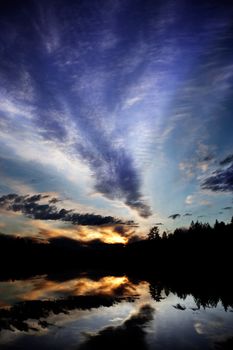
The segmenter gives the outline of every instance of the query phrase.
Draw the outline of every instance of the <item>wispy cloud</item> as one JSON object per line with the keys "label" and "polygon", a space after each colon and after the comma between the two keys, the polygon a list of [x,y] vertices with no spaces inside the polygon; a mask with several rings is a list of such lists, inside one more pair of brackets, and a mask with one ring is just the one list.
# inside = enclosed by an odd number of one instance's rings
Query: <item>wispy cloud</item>
{"label": "wispy cloud", "polygon": [[232,210],[232,207],[230,206],[228,206],[221,209],[225,210]]}
{"label": "wispy cloud", "polygon": [[[126,205],[135,210],[143,217],[147,217],[152,213],[140,191],[141,183],[140,174],[136,167],[132,156],[122,142],[119,147],[120,132],[116,118],[115,109],[121,99],[121,94],[115,94],[119,87],[124,86],[123,73],[119,70],[126,69],[127,64],[117,68],[120,62],[118,55],[108,51],[113,50],[116,44],[122,40],[112,29],[112,24],[108,22],[109,28],[99,28],[97,34],[98,40],[94,41],[92,35],[92,18],[85,30],[85,36],[77,35],[72,26],[77,22],[74,16],[69,17],[69,28],[66,22],[62,24],[55,6],[44,7],[40,3],[36,8],[35,16],[32,21],[31,37],[38,38],[38,49],[41,63],[32,54],[30,58],[31,71],[27,79],[27,87],[31,85],[33,92],[30,108],[27,104],[22,107],[17,94],[17,89],[20,90],[22,83],[19,78],[11,95],[13,103],[6,100],[2,104],[2,112],[7,118],[9,114],[28,116],[31,121],[23,126],[26,133],[38,139],[42,139],[53,144],[76,161],[81,159],[91,170],[97,191],[108,198],[122,200]],[[30,49],[30,39],[25,34],[19,23],[15,22],[12,32],[19,31],[21,35],[21,44],[26,54]],[[72,47],[67,36],[66,29],[70,32],[72,40],[77,40],[77,45],[80,49],[80,57],[74,57]],[[93,56],[93,44],[99,52],[100,59],[92,70],[87,58]],[[16,62],[11,62],[12,70],[19,70],[21,75],[25,68],[24,59],[19,52],[17,62],[20,61],[20,69],[16,68]],[[116,64],[110,68],[108,58],[101,57],[101,52],[112,57]],[[102,22],[102,17],[106,15],[105,11],[100,11],[97,16],[96,20]],[[8,123],[7,127],[11,134],[15,133],[13,123]],[[130,64],[132,72],[138,68],[139,61],[134,67]],[[117,87],[108,82],[116,78]],[[112,8],[112,18],[117,11],[117,7]],[[84,24],[80,16],[80,30]],[[137,42],[132,47],[133,51],[137,49]],[[108,36],[108,46],[103,44]],[[131,55],[125,56],[130,61]],[[66,6],[64,10],[70,12]],[[114,95],[118,98],[115,102]],[[5,84],[9,84],[9,78]]]}
{"label": "wispy cloud", "polygon": [[233,192],[233,164],[232,164],[226,168],[220,169],[219,169],[214,172],[202,182],[201,186],[203,189],[207,189],[211,190],[215,192]]}
{"label": "wispy cloud", "polygon": [[222,165],[227,165],[233,163],[233,155],[230,155],[228,156],[221,161],[220,162],[219,164]]}
{"label": "wispy cloud", "polygon": [[[58,7],[54,0],[47,4],[18,2],[15,11],[17,16],[3,5],[0,26],[2,41],[0,77],[2,85],[0,92],[1,128],[0,132],[1,140],[20,158],[58,169],[64,177],[89,194],[94,192],[107,199],[120,202],[145,219],[152,215],[151,202],[143,193],[147,182],[146,173],[155,166],[160,167],[162,158],[171,163],[175,160],[181,172],[191,181],[202,182],[202,188],[225,191],[231,189],[231,169],[223,169],[224,173],[213,174],[216,182],[225,182],[225,185],[214,184],[213,178],[209,177],[215,157],[215,149],[209,137],[209,132],[214,120],[216,128],[226,116],[223,106],[230,101],[229,92],[232,86],[232,56],[223,48],[229,45],[232,13],[231,6],[227,12],[221,6],[217,14],[215,6],[208,8],[203,4],[194,5],[183,2],[175,6],[170,0],[159,3],[136,1],[104,1],[101,6],[94,0],[90,6],[84,2],[68,4],[62,1]],[[191,10],[194,23],[186,22]],[[168,170],[158,176],[167,176]]]}

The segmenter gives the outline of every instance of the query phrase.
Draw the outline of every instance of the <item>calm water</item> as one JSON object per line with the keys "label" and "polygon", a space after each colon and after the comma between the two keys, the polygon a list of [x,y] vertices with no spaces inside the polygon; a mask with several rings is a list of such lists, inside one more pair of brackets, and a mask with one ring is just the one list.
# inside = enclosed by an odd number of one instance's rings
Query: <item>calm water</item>
{"label": "calm water", "polygon": [[0,349],[7,349],[103,349],[124,347],[122,349],[130,346],[137,349],[232,349],[233,327],[233,314],[231,306],[224,308],[222,302],[215,299],[210,296],[208,300],[202,300],[190,294],[177,296],[175,291],[171,292],[168,287],[164,287],[158,282],[150,283],[145,281],[135,282],[130,281],[127,276],[100,276],[81,274],[75,277],[57,276],[52,278],[47,276],[37,276],[31,279],[0,282]]}

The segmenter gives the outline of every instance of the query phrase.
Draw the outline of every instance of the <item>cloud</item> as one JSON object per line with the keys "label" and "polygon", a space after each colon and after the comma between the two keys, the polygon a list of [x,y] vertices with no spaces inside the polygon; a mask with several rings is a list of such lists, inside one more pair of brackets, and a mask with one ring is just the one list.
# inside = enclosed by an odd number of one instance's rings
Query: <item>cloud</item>
{"label": "cloud", "polygon": [[[231,23],[232,12],[221,8],[216,15],[215,7],[181,3],[177,8],[168,2],[159,2],[159,11],[157,2],[130,1],[103,1],[98,7],[98,1],[89,7],[84,0],[77,5],[63,1],[57,6],[55,1],[34,3],[18,1],[14,3],[15,11],[11,11],[10,7],[2,6],[0,25],[2,43],[0,76],[3,88],[0,92],[2,96],[1,130],[6,135],[12,135],[11,147],[23,158],[25,153],[19,147],[16,135],[25,135],[25,148],[30,149],[37,161],[42,162],[42,158],[33,148],[44,142],[48,147],[45,157],[54,162],[51,152],[52,147],[62,150],[62,154],[71,158],[73,163],[80,161],[82,167],[84,163],[90,170],[93,182],[89,186],[103,196],[115,200],[119,200],[143,217],[151,216],[151,210],[143,193],[143,176],[147,170],[143,165],[164,147],[167,139],[179,131],[184,136],[186,148],[191,148],[203,131],[214,111],[223,118],[216,105],[226,100],[226,87],[231,87],[232,67],[227,58],[224,63],[215,52],[225,52],[221,46]],[[203,174],[207,171],[210,157],[202,148],[202,157],[198,167]],[[196,21],[195,31],[190,25],[185,25],[191,11]],[[193,176],[193,168],[182,166],[189,176]],[[66,169],[63,161],[55,160],[57,167],[62,166]],[[75,170],[72,175],[79,180],[79,171]],[[38,43],[35,51],[31,49],[34,42]],[[206,47],[211,48],[206,55]],[[211,20],[206,22],[207,15]],[[205,70],[207,63],[210,68]]]}
{"label": "cloud", "polygon": [[173,219],[174,220],[178,218],[180,218],[181,215],[177,213],[178,214],[173,214],[168,217],[169,218]]}
{"label": "cloud", "polygon": [[[128,225],[110,224],[87,226],[89,225],[73,225],[66,221],[55,223],[53,221],[39,220],[34,219],[25,221],[24,219],[22,224],[21,221],[19,225],[15,224],[15,228],[9,232],[18,236],[25,237],[35,237],[44,241],[49,241],[54,238],[61,238],[61,237],[70,239],[84,243],[88,243],[96,241],[100,241],[109,244],[120,243],[124,244],[128,242],[135,233],[135,229]],[[122,226],[121,230],[118,226]],[[6,215],[5,211],[3,215]]]}
{"label": "cloud", "polygon": [[192,213],[185,213],[183,216],[185,217],[192,216]]}
{"label": "cloud", "polygon": [[15,194],[9,194],[0,197],[0,208],[1,208],[15,212],[20,212],[29,217],[34,219],[43,220],[59,220],[79,225],[91,225],[89,226],[112,224],[122,224],[121,220],[115,218],[111,216],[104,216],[93,214],[88,213],[84,214],[77,213],[72,210],[68,210],[63,208],[59,209],[54,205],[51,204],[55,201],[48,200],[48,203],[44,204],[40,204],[40,200],[49,198],[49,195],[44,195],[38,194],[30,196],[28,195],[22,196]]}
{"label": "cloud", "polygon": [[88,242],[92,240],[100,240],[103,242],[112,244],[113,243],[122,243],[124,244],[128,242],[131,237],[135,234],[135,229],[130,226],[126,225],[112,224],[107,225],[102,226],[89,227],[85,226],[79,226],[76,230],[75,234],[75,238],[80,240],[82,241],[86,241]]}
{"label": "cloud", "polygon": [[202,157],[204,158],[200,158],[200,162],[208,162],[214,159],[214,156],[212,154],[208,154],[205,156]]}
{"label": "cloud", "polygon": [[49,202],[51,204],[55,204],[61,201],[62,200],[57,199],[59,198],[54,198],[54,197],[50,199]]}
{"label": "cloud", "polygon": [[163,225],[163,223],[159,222],[154,224],[157,226]]}
{"label": "cloud", "polygon": [[194,195],[188,195],[185,200],[185,203],[189,205],[193,204],[194,200]]}
{"label": "cloud", "polygon": [[[88,167],[92,174],[92,187],[105,197],[119,200],[145,218],[151,215],[151,210],[141,192],[141,174],[129,149],[128,142],[131,124],[129,118],[125,117],[124,106],[126,100],[130,109],[141,98],[132,96],[135,79],[133,77],[140,67],[141,61],[146,58],[144,45],[140,44],[137,33],[132,33],[126,43],[121,31],[116,31],[118,20],[118,7],[112,3],[103,5],[99,11],[90,11],[87,18],[85,6],[67,6],[65,2],[61,2],[62,10],[61,12],[53,1],[48,5],[40,4],[32,7],[26,3],[16,3],[17,18],[6,8],[0,27],[4,44],[18,54],[10,59],[3,54],[1,58],[4,69],[0,70],[1,79],[4,83],[4,90],[0,90],[1,109],[5,135],[11,134],[15,140],[20,126],[20,135],[24,130],[26,143],[30,137],[32,143],[37,144],[38,139],[52,147],[54,146],[74,162],[80,161]],[[32,52],[31,43],[37,41],[37,55]],[[30,35],[21,24],[27,20]],[[33,22],[24,17],[26,13],[32,14]],[[140,71],[139,81],[143,76],[143,71]],[[30,101],[26,99],[31,90]],[[16,141],[10,145],[15,148]],[[138,124],[135,117],[135,128]],[[127,51],[123,46],[127,44]],[[93,38],[93,29],[96,34]],[[20,152],[23,159],[23,152]]]}
{"label": "cloud", "polygon": [[87,340],[77,349],[80,350],[101,349],[106,350],[111,348],[113,350],[122,348],[126,348],[139,349],[143,350],[147,349],[146,337],[146,333],[145,328],[149,322],[153,320],[154,308],[148,304],[144,304],[146,305],[142,305],[138,312],[132,315],[120,325],[116,327],[108,327],[101,330],[96,334],[92,335],[86,334]]}
{"label": "cloud", "polygon": [[221,209],[225,210],[231,210],[233,208],[230,206],[228,206]]}
{"label": "cloud", "polygon": [[233,165],[232,163],[229,167],[221,169],[219,169],[213,172],[211,176],[208,177],[203,181],[201,185],[202,189],[207,189],[216,192],[233,192]]}
{"label": "cloud", "polygon": [[227,165],[233,163],[233,155],[230,155],[228,156],[224,159],[222,161],[221,160],[219,164],[222,165]]}
{"label": "cloud", "polygon": [[201,199],[203,200],[200,200],[200,205],[205,206],[212,206],[212,204],[209,200],[205,199]]}
{"label": "cloud", "polygon": [[198,141],[198,137],[193,141],[198,143],[196,152],[192,155],[192,159],[187,160],[182,160],[179,164],[179,168],[180,170],[185,176],[188,180],[191,180],[195,178],[198,179],[198,177],[207,172],[214,162],[215,161],[214,152],[215,148],[213,147],[215,146],[207,145]]}
{"label": "cloud", "polygon": [[111,145],[109,144],[103,146],[102,155],[105,159],[101,162],[92,156],[91,154],[85,153],[85,157],[89,160],[89,163],[96,175],[96,182],[95,187],[97,191],[103,194],[108,198],[113,199],[117,198],[120,199],[124,199],[124,203],[132,209],[137,211],[139,215],[145,218],[149,217],[152,214],[149,206],[145,204],[139,191],[140,185],[139,175],[135,172],[132,160],[123,149],[119,150],[113,150]]}
{"label": "cloud", "polygon": [[184,173],[187,178],[191,178],[194,177],[195,173],[195,168],[193,163],[185,162],[183,161],[179,163],[179,167],[180,171],[184,172]]}

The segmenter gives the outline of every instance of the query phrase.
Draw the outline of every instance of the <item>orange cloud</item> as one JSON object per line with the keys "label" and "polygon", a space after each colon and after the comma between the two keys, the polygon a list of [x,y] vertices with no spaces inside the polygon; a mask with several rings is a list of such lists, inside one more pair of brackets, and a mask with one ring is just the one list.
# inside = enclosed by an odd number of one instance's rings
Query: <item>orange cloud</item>
{"label": "orange cloud", "polygon": [[96,227],[90,226],[71,226],[65,225],[61,227],[55,227],[50,223],[37,220],[33,220],[31,223],[34,227],[37,232],[37,236],[41,238],[48,239],[54,237],[63,236],[74,239],[84,242],[88,242],[94,240],[100,240],[106,243],[112,244],[115,243],[120,243],[127,244],[128,240],[134,233],[134,228],[124,225],[109,225]]}
{"label": "orange cloud", "polygon": [[[135,235],[135,227],[129,225],[113,224],[106,225],[100,226],[81,226],[62,222],[37,220],[28,218],[24,218],[21,214],[13,212],[6,212],[7,215],[15,216],[19,218],[19,222],[13,226],[8,223],[3,222],[1,226],[5,228],[9,227],[10,233],[20,236],[27,236],[45,240],[45,241],[51,238],[61,236],[78,240],[83,242],[87,242],[95,240],[100,240],[105,243],[111,244],[118,243],[126,244],[131,236]],[[4,217],[6,221],[6,217],[4,216]]]}

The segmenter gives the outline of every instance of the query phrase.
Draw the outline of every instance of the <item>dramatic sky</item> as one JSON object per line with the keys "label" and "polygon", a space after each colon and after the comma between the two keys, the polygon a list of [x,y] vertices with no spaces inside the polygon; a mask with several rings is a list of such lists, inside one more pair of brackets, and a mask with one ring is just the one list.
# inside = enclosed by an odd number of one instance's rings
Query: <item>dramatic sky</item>
{"label": "dramatic sky", "polygon": [[102,238],[106,241],[121,241],[133,234],[146,232],[151,225],[160,224],[161,230],[188,225],[193,219],[213,223],[215,219],[228,221],[232,215],[233,165],[233,1],[206,0],[55,0],[23,0],[19,1],[1,0],[0,7],[0,232],[40,236],[67,235],[85,240]]}

